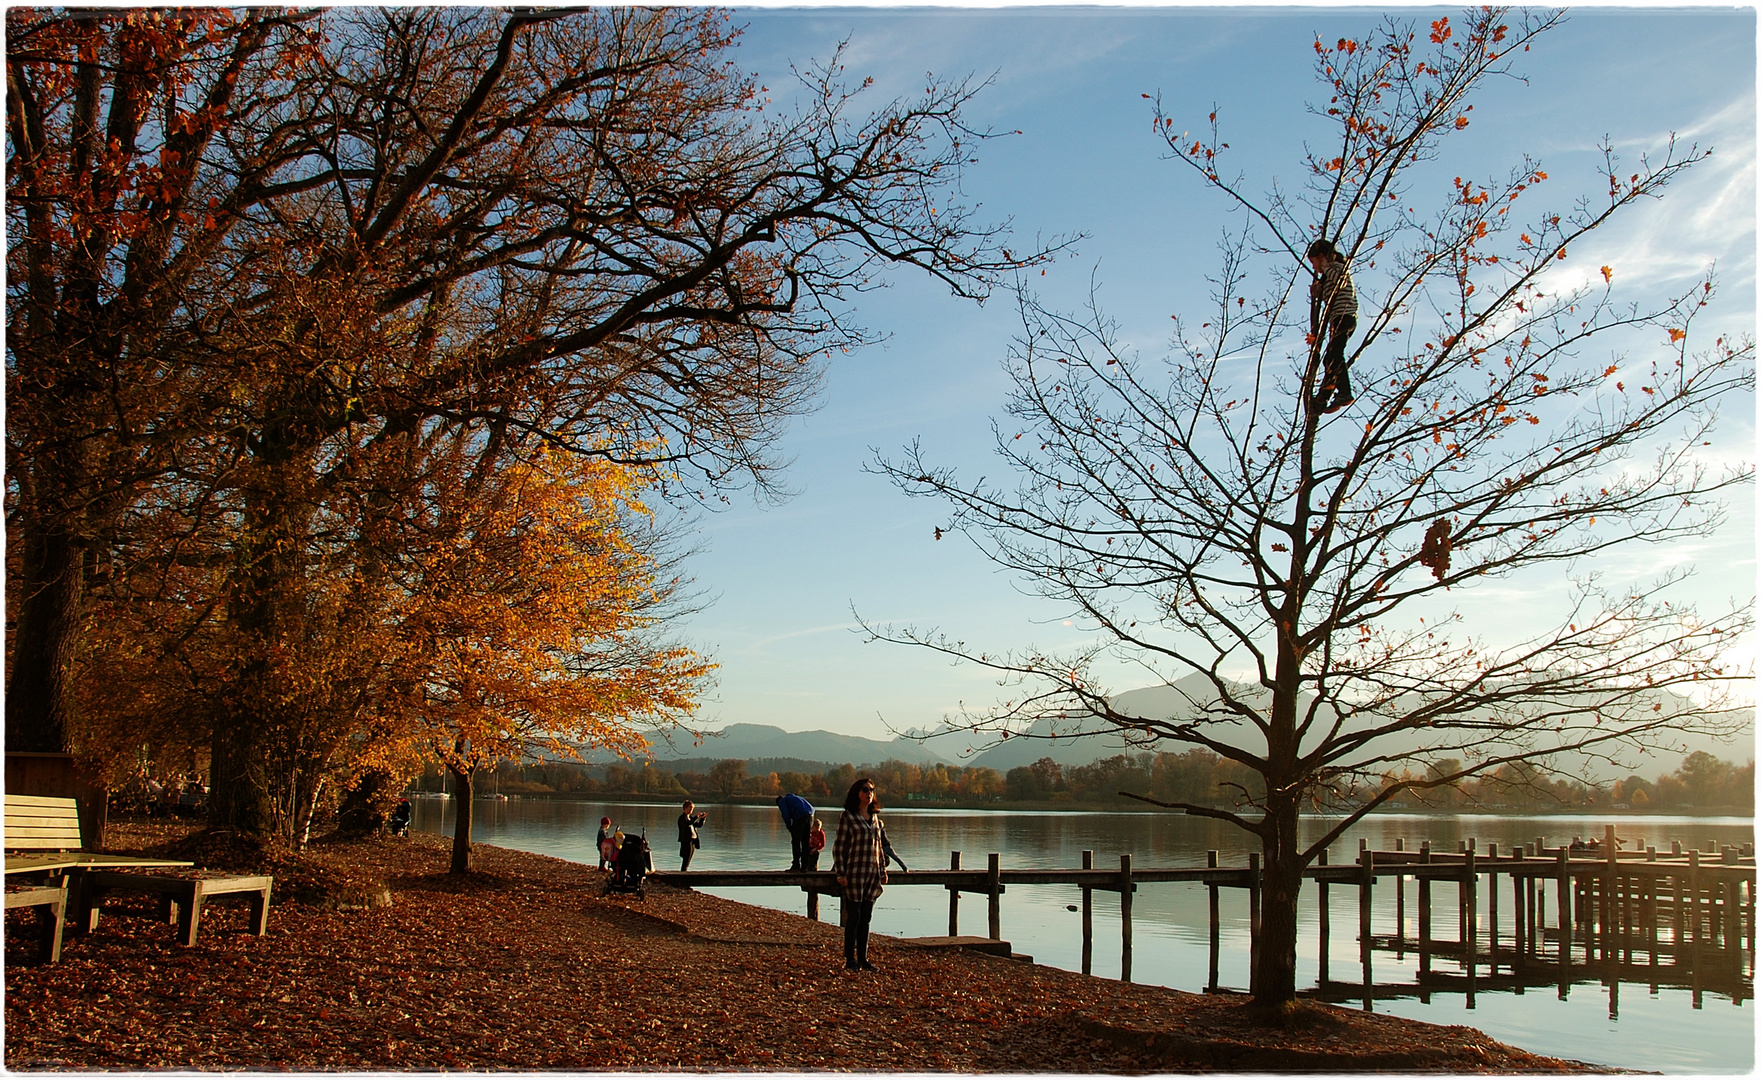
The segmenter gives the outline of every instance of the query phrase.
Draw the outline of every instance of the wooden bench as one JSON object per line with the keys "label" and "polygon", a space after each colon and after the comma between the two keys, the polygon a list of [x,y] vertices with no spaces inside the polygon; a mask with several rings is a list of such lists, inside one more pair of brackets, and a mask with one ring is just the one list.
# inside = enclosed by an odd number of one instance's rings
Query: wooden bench
{"label": "wooden bench", "polygon": [[63,874],[70,870],[136,867],[187,867],[193,865],[189,860],[147,859],[135,856],[113,855],[83,851],[77,804],[73,797],[39,796],[6,794],[4,821],[5,873],[9,879],[14,874],[41,872]]}
{"label": "wooden bench", "polygon": [[[168,920],[176,920],[181,944],[195,944],[203,902],[217,896],[247,894],[251,903],[251,927],[258,936],[265,933],[272,878],[264,876],[239,876],[192,870],[171,875],[122,872],[149,869],[176,869],[193,867],[192,861],[153,859],[82,851],[76,799],[69,797],[5,795],[5,873],[10,883],[16,875],[42,873],[51,877],[48,889],[61,888],[60,922],[71,922],[76,933],[95,930],[104,895],[115,890],[154,892],[166,898]],[[9,884],[7,906],[26,906],[23,900],[15,901]],[[41,898],[28,906],[45,906],[51,901]],[[70,903],[74,918],[66,918]]]}
{"label": "wooden bench", "polygon": [[96,929],[103,896],[118,889],[156,893],[166,900],[165,919],[176,922],[178,943],[188,947],[196,944],[203,905],[209,900],[221,896],[245,895],[250,905],[250,932],[260,936],[266,933],[268,911],[273,881],[271,876],[239,876],[210,871],[191,871],[173,876],[113,871],[91,871],[84,874],[74,921],[77,929],[86,933]]}
{"label": "wooden bench", "polygon": [[52,963],[59,960],[64,931],[68,897],[67,879],[62,877],[47,885],[7,885],[5,889],[5,909],[28,907],[44,909],[42,924],[43,963]]}

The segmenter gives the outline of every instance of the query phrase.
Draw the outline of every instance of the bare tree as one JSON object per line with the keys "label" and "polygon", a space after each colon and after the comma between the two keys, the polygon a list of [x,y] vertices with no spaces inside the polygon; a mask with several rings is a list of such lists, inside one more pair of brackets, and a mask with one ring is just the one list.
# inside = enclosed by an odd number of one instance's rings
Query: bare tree
{"label": "bare tree", "polygon": [[[1166,362],[1146,362],[1121,347],[1096,302],[1080,317],[1053,313],[1023,293],[1024,332],[1007,358],[1014,388],[996,446],[1019,483],[1004,489],[926,463],[915,448],[879,466],[907,493],[950,502],[953,527],[1094,631],[1095,645],[1074,655],[988,655],[934,632],[872,628],[875,636],[929,647],[991,667],[1022,688],[1018,697],[966,719],[978,730],[1016,732],[1048,717],[1128,736],[1133,743],[1202,746],[1257,776],[1232,809],[1162,803],[1232,823],[1260,838],[1265,858],[1263,934],[1251,986],[1257,1002],[1282,1003],[1295,996],[1296,903],[1304,867],[1364,814],[1403,792],[1442,788],[1516,762],[1619,761],[1642,749],[1672,747],[1684,732],[1736,733],[1745,717],[1730,701],[1730,647],[1752,627],[1752,597],[1705,615],[1675,602],[1681,571],[1640,585],[1599,581],[1589,561],[1614,550],[1708,534],[1724,520],[1719,495],[1752,482],[1752,465],[1719,470],[1700,459],[1721,403],[1752,391],[1753,342],[1720,337],[1693,351],[1692,321],[1713,295],[1710,278],[1657,305],[1616,303],[1609,268],[1575,288],[1561,266],[1568,249],[1705,156],[1675,147],[1629,171],[1606,155],[1606,190],[1518,224],[1516,203],[1548,178],[1537,162],[1522,160],[1503,181],[1454,181],[1421,219],[1416,172],[1467,119],[1469,91],[1498,75],[1558,18],[1482,9],[1417,30],[1390,19],[1363,41],[1315,42],[1332,150],[1306,156],[1306,187],[1255,199],[1219,170],[1225,147],[1216,130],[1194,141],[1157,106],[1155,121],[1177,159],[1253,221],[1225,241],[1209,318],[1196,334],[1182,326]],[[1363,331],[1353,350],[1364,386],[1352,408],[1321,412],[1315,343],[1307,340],[1304,251],[1319,236],[1354,258]],[[1575,589],[1546,625],[1471,624],[1449,606],[1455,590],[1503,580],[1550,583],[1575,572]],[[1115,709],[1094,670],[1099,661],[1125,662],[1185,694],[1188,707],[1150,716]],[[1298,838],[1298,812],[1323,800],[1348,811],[1309,844]],[[1650,355],[1640,362],[1589,356],[1603,338]]]}

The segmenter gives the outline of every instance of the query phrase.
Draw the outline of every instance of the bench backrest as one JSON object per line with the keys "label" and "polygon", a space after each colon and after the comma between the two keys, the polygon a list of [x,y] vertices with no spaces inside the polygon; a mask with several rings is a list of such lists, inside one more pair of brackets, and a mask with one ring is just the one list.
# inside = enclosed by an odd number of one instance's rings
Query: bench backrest
{"label": "bench backrest", "polygon": [[6,794],[4,798],[4,846],[6,850],[33,851],[62,851],[77,850],[82,847],[77,800],[71,797],[37,796]]}

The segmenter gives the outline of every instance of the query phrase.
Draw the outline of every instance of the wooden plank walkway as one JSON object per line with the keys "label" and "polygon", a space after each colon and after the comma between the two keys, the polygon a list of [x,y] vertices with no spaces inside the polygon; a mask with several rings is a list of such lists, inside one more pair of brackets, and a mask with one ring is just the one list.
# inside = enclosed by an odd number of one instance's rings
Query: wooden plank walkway
{"label": "wooden plank walkway", "polygon": [[[1521,985],[1533,969],[1579,970],[1573,956],[1604,967],[1631,963],[1634,951],[1684,967],[1742,974],[1745,955],[1751,980],[1756,950],[1756,870],[1753,845],[1700,853],[1673,843],[1670,851],[1619,851],[1611,825],[1593,850],[1547,846],[1543,837],[1500,854],[1496,843],[1480,854],[1468,840],[1452,852],[1432,851],[1428,841],[1415,850],[1372,851],[1361,843],[1356,863],[1329,865],[1325,852],[1303,875],[1317,884],[1320,983],[1335,986],[1329,971],[1333,887],[1357,889],[1358,940],[1366,1007],[1376,995],[1372,958],[1376,952],[1417,953],[1420,982],[1434,978],[1430,960],[1440,957],[1461,964],[1467,994],[1474,994],[1480,966],[1491,979],[1503,968]],[[1097,868],[1091,851],[1084,851],[1080,868],[1004,868],[994,852],[983,869],[964,869],[960,852],[952,852],[949,868],[891,872],[888,887],[922,885],[949,890],[949,937],[959,936],[959,903],[962,892],[986,895],[989,939],[1001,940],[1000,898],[1010,886],[1073,885],[1082,891],[1082,972],[1092,973],[1094,891],[1120,895],[1122,981],[1131,981],[1133,895],[1145,882],[1202,885],[1209,892],[1210,966],[1207,987],[1218,989],[1221,889],[1243,889],[1248,893],[1250,948],[1258,950],[1262,874],[1259,854],[1250,854],[1246,867],[1222,867],[1211,850],[1203,867],[1134,867],[1131,854],[1121,855],[1118,869]],[[660,871],[650,875],[656,882],[691,887],[795,886],[807,894],[808,917],[818,919],[820,896],[838,896],[835,875],[825,871]],[[1458,933],[1453,941],[1434,935],[1433,887],[1440,882],[1454,885]],[[1398,933],[1373,933],[1374,890],[1392,880]],[[1416,893],[1417,937],[1407,937],[1407,882]],[[1509,934],[1500,925],[1500,876],[1507,877]],[[1480,908],[1482,878],[1488,903],[1483,921]]]}

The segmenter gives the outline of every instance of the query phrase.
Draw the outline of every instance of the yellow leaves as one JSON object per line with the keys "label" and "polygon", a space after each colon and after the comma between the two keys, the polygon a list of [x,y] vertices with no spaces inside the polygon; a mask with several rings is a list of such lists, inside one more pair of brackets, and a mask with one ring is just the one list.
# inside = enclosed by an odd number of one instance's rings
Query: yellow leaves
{"label": "yellow leaves", "polygon": [[1454,129],[1459,130],[1463,129],[1469,125],[1469,120],[1465,115],[1456,117],[1454,124]]}
{"label": "yellow leaves", "polygon": [[1668,333],[1671,344],[1681,342],[1687,336],[1684,330],[1677,328],[1669,328]]}
{"label": "yellow leaves", "polygon": [[1601,274],[1604,278],[1605,282],[1611,283],[1612,277],[1612,271],[1611,267],[1607,265],[1602,265],[1600,269]]}
{"label": "yellow leaves", "polygon": [[1618,369],[1618,365],[1610,365],[1604,372],[1604,378],[1611,376],[1616,373]]}
{"label": "yellow leaves", "polygon": [[1431,23],[1431,30],[1430,39],[1432,43],[1441,44],[1447,41],[1452,35],[1452,30],[1449,25],[1448,17],[1443,17]]}

